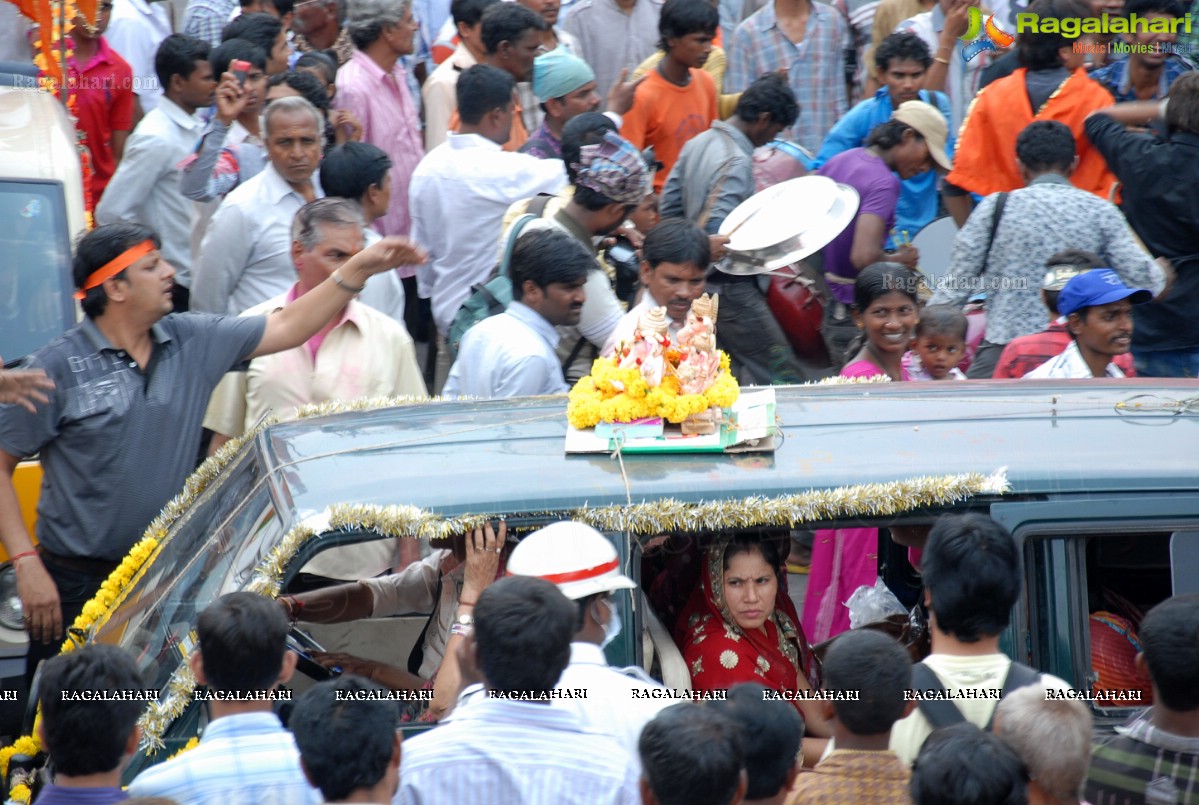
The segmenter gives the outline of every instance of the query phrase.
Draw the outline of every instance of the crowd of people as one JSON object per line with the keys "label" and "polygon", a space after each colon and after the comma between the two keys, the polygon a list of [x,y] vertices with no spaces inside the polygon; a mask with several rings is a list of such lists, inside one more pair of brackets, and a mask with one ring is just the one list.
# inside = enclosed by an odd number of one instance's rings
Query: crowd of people
{"label": "crowd of people", "polygon": [[621,572],[614,547],[602,534],[578,522],[558,521],[511,544],[489,525],[452,545],[466,553],[465,586],[440,611],[455,615],[435,662],[441,726],[403,739],[399,731],[422,684],[397,669],[352,664],[353,658],[337,656],[338,671],[327,680],[304,683],[295,699],[272,695],[293,683],[299,656],[287,639],[296,618],[327,622],[387,613],[377,597],[410,585],[413,579],[272,599],[248,591],[224,594],[200,613],[190,664],[198,683],[209,691],[209,721],[197,746],[141,771],[123,791],[121,774],[140,743],[139,702],[119,696],[100,701],[93,691],[142,691],[136,660],[117,647],[93,644],[46,661],[39,689],[39,734],[56,774],[36,803],[149,801],[193,805],[217,803],[643,803],[647,805],[739,805],[743,803],[912,803],[916,805],[1191,802],[1199,756],[1199,595],[1179,595],[1154,606],[1140,623],[1137,669],[1150,683],[1154,705],[1111,735],[1096,737],[1091,708],[1066,682],[1008,659],[999,643],[1023,584],[1020,551],[1012,534],[983,514],[944,515],[932,527],[924,547],[924,603],[930,614],[931,653],[920,663],[889,634],[865,628],[843,632],[815,658],[792,615],[783,611],[777,550],[770,535],[741,534],[713,541],[680,624],[680,639],[698,701],[684,701],[640,670],[609,667],[603,650],[620,632],[619,598],[638,586]]}
{"label": "crowd of people", "polygon": [[[89,167],[85,197],[96,226],[75,244],[73,271],[83,322],[0,376],[0,537],[13,564],[31,646],[27,675],[57,653],[67,627],[206,452],[302,404],[374,396],[508,397],[566,392],[601,355],[613,355],[649,308],[662,308],[672,334],[704,291],[720,294],[717,341],[742,385],[796,383],[833,375],[908,380],[1199,376],[1199,196],[1189,190],[1199,161],[1199,79],[1186,52],[1197,40],[1166,31],[1189,12],[1178,0],[1034,0],[1041,24],[1001,53],[962,39],[979,10],[974,0],[833,1],[557,0],[190,0],[176,26],[163,6],[114,0],[70,24],[69,84]],[[228,597],[201,624],[196,677],[221,690],[268,690],[290,676],[285,620],[332,622],[432,610],[431,623],[406,669],[333,653],[316,659],[348,676],[316,687],[295,710],[293,739],[261,708],[217,709],[200,750],[139,776],[132,793],[198,803],[263,786],[260,802],[351,798],[467,802],[484,789],[500,801],[791,802],[1075,802],[1084,783],[1094,805],[1140,801],[1145,785],[1191,797],[1199,706],[1192,696],[1197,603],[1185,597],[1164,602],[1142,623],[1143,663],[1157,696],[1155,710],[1090,756],[1087,713],[1041,695],[1066,683],[1013,666],[997,645],[1019,591],[1019,559],[993,523],[945,521],[911,554],[933,616],[933,654],[907,675],[892,643],[848,631],[844,597],[877,578],[877,530],[853,527],[816,531],[807,596],[797,611],[781,583],[789,545],[739,534],[694,549],[693,586],[661,609],[697,691],[732,691],[724,704],[665,707],[653,680],[608,669],[601,650],[622,624],[614,594],[633,583],[616,571],[582,585],[554,580],[608,564],[572,565],[604,539],[575,527],[568,555],[532,536],[513,547],[502,524],[376,562],[397,572],[364,582],[293,592],[274,606]],[[736,207],[770,184],[808,173],[832,179],[859,199],[850,224],[797,267],[822,305],[819,358],[797,343],[768,295],[769,278],[733,270],[723,224]],[[76,777],[111,787],[136,730],[123,712],[103,716],[108,753],[73,767],[74,738],[99,722],[66,709],[42,724],[64,788]],[[131,682],[119,656],[88,648],[45,666],[54,686]],[[970,700],[954,715],[902,704],[908,687],[1001,688],[1016,679],[993,724],[994,701]],[[911,236],[943,216],[958,226],[947,274],[925,276]],[[21,517],[12,477],[18,462],[37,453],[45,471],[34,540]],[[1163,24],[1121,35],[1065,35],[1059,22],[1107,13]],[[382,689],[430,692],[427,707],[341,707],[341,694]],[[870,693],[859,702],[763,702],[762,692],[852,689]],[[495,694],[607,689],[605,704],[557,698],[549,709]],[[448,722],[400,749],[393,726],[405,718]],[[26,40],[0,38],[0,59],[31,63]],[[1045,723],[1072,733],[1046,751]],[[810,645],[838,638],[822,659]],[[213,649],[234,634],[247,646]],[[463,769],[444,773],[449,752]]]}

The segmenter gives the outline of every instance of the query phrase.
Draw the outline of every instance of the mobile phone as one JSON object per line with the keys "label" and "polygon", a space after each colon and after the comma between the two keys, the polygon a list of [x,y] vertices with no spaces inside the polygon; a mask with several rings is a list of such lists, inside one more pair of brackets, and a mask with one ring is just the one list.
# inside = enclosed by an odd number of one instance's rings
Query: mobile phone
{"label": "mobile phone", "polygon": [[251,65],[248,61],[236,59],[230,61],[229,66],[229,71],[233,73],[237,78],[242,88],[245,85]]}

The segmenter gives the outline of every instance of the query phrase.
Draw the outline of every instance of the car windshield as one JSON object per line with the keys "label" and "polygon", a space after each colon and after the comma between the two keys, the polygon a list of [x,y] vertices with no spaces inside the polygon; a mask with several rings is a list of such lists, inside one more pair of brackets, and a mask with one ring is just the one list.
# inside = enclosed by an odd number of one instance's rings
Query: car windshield
{"label": "car windshield", "polygon": [[96,633],[96,641],[120,645],[134,656],[148,686],[161,690],[194,643],[193,631],[200,611],[221,594],[246,588],[254,571],[278,542],[283,532],[266,484],[259,484],[263,474],[256,449],[243,452],[235,463],[175,527],[168,542],[143,576],[129,588],[124,601]]}
{"label": "car windshield", "polygon": [[0,221],[4,221],[5,241],[0,253],[0,354],[7,364],[13,362],[43,346],[73,325],[74,307],[72,292],[70,243],[66,221],[62,186],[56,182],[20,181],[2,180],[0,184]]}

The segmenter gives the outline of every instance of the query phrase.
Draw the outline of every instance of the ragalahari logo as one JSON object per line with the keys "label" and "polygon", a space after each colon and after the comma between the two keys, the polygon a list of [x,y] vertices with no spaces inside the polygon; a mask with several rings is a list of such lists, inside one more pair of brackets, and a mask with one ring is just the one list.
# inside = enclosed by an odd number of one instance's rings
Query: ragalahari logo
{"label": "ragalahari logo", "polygon": [[962,54],[964,61],[968,62],[984,51],[990,51],[994,54],[999,49],[1008,47],[1014,42],[1015,37],[999,28],[994,19],[994,15],[989,16],[983,25],[982,11],[977,7],[970,7],[968,11],[968,29],[959,39],[966,44],[962,48]]}

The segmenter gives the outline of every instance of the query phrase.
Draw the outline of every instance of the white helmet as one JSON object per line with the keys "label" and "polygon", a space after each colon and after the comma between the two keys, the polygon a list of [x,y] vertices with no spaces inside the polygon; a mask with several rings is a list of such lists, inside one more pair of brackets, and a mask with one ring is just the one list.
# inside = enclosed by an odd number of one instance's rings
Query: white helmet
{"label": "white helmet", "polygon": [[535,576],[554,583],[568,599],[577,600],[594,594],[624,589],[636,589],[636,584],[621,573],[619,556],[611,542],[591,526],[572,521],[561,521],[538,530],[526,537],[513,549],[507,564],[507,575]]}

